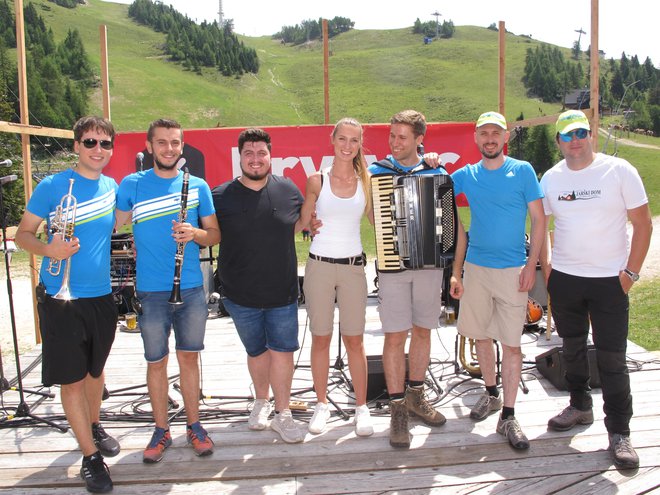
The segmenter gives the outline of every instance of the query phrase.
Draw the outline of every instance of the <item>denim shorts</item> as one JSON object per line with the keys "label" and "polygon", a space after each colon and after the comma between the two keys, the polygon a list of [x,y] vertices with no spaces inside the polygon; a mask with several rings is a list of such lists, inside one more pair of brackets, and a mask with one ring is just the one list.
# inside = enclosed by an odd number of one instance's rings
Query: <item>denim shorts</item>
{"label": "denim shorts", "polygon": [[298,336],[298,310],[297,303],[273,308],[252,308],[239,305],[224,297],[225,307],[232,318],[240,338],[249,356],[256,357],[269,350],[280,352],[293,352],[299,349]]}
{"label": "denim shorts", "polygon": [[208,309],[203,287],[194,288],[181,290],[182,305],[175,305],[168,303],[170,291],[137,291],[137,296],[142,305],[142,313],[139,318],[139,323],[147,362],[159,362],[169,354],[169,338],[172,327],[174,331],[177,350],[193,352],[198,352],[204,349],[204,339]]}

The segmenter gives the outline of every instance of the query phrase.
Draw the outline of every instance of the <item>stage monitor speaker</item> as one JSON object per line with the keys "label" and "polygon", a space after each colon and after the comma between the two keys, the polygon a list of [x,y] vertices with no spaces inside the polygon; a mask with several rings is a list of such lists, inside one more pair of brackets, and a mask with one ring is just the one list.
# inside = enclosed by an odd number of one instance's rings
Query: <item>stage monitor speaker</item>
{"label": "stage monitor speaker", "polygon": [[[549,380],[558,390],[567,390],[565,379],[565,365],[563,355],[563,351],[561,347],[556,347],[536,357],[536,366],[542,376]],[[591,388],[600,388],[601,384],[596,359],[596,352],[593,345],[589,345],[587,355],[589,364],[590,380],[590,384]]]}
{"label": "stage monitor speaker", "polygon": [[[368,378],[367,387],[367,400],[383,399],[384,400],[388,399],[388,395],[382,360],[382,355],[373,355],[371,356],[367,356]],[[406,381],[408,378],[408,356],[406,353]]]}

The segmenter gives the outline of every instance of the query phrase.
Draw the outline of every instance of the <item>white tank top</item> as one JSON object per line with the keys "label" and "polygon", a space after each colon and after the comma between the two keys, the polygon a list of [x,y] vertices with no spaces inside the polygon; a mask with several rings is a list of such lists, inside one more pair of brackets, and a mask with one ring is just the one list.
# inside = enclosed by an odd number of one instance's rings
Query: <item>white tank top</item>
{"label": "white tank top", "polygon": [[318,234],[314,236],[310,249],[311,253],[320,256],[335,258],[342,258],[360,255],[363,251],[360,236],[360,225],[366,202],[361,182],[358,178],[355,194],[349,198],[341,198],[336,196],[331,189],[330,179],[324,170],[321,190],[316,205],[317,218],[324,222]]}

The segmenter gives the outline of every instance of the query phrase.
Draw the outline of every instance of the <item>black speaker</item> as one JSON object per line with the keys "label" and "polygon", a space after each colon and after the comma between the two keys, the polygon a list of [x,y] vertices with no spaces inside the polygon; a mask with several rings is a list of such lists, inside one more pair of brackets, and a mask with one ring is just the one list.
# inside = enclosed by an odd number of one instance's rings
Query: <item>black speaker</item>
{"label": "black speaker", "polygon": [[[563,355],[563,351],[561,347],[556,347],[536,357],[536,366],[542,376],[549,380],[558,390],[567,390],[565,379],[565,367]],[[589,364],[590,382],[591,388],[600,388],[601,384],[596,359],[596,351],[593,345],[589,345],[587,355]]]}
{"label": "black speaker", "polygon": [[[382,360],[382,355],[373,355],[371,356],[367,356],[368,378],[367,387],[367,402],[376,399],[387,399],[388,395]],[[406,353],[406,375],[405,379],[407,382],[408,376],[408,356]]]}

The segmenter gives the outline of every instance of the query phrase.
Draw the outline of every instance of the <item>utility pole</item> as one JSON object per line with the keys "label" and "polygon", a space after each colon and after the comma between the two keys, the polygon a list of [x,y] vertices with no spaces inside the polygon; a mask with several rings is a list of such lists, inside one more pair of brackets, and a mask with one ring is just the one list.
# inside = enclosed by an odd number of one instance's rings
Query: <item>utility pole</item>
{"label": "utility pole", "polygon": [[587,33],[581,28],[578,30],[574,30],[575,32],[579,34],[578,39],[574,44],[572,49],[575,60],[580,60],[581,56],[581,45],[580,43],[581,39],[581,35]]}
{"label": "utility pole", "polygon": [[439,39],[439,17],[442,15],[436,10],[435,12],[430,15],[437,17],[436,18],[436,39]]}

